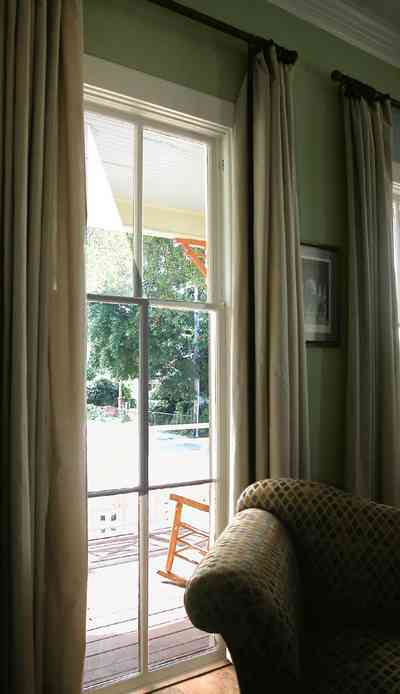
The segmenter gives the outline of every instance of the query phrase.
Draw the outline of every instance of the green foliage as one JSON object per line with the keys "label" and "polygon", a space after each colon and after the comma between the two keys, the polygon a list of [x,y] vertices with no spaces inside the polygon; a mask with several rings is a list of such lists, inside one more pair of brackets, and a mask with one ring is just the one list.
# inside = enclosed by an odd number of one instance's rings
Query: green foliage
{"label": "green foliage", "polygon": [[[195,401],[200,394],[200,421],[207,421],[208,411],[208,314],[152,308],[149,314],[149,378],[157,383],[151,398],[156,401],[155,410],[192,416]],[[105,375],[114,382],[125,381],[137,378],[139,374],[139,310],[137,306],[116,304],[96,303],[89,305],[88,323],[89,329],[89,350],[88,373]],[[199,270],[185,257],[181,248],[168,239],[144,236],[144,295],[154,297],[185,300],[206,300],[206,284]],[[128,286],[131,281],[130,277],[119,277],[119,286]],[[100,267],[98,274],[107,277],[106,271]],[[96,263],[100,262],[101,254],[96,250]],[[128,268],[132,266],[132,257],[123,267]],[[117,253],[117,244],[114,239],[113,254]],[[108,266],[113,266],[112,258],[107,257]],[[90,245],[96,244],[96,238],[92,235]],[[125,254],[127,245],[119,250]],[[124,264],[118,262],[119,272]],[[111,285],[116,281],[113,275]]]}
{"label": "green foliage", "polygon": [[[143,280],[143,288],[145,296],[170,299],[193,301],[193,300],[206,301],[207,295],[206,281],[197,268],[185,255],[181,247],[169,239],[145,236],[143,242],[144,265]],[[204,252],[201,253],[204,259]]]}
{"label": "green foliage", "polygon": [[132,234],[121,231],[89,228],[86,233],[86,280],[88,291],[92,293],[108,293],[122,296],[132,294],[133,288],[133,277]]}
{"label": "green foliage", "polygon": [[128,401],[132,404],[129,405],[132,407],[136,407],[136,400],[133,398],[131,389],[128,383],[123,381],[122,386],[122,397],[124,401]]}
{"label": "green foliage", "polygon": [[[113,381],[109,378],[100,376],[100,377],[87,381],[87,404],[95,406],[105,406],[109,405],[114,406],[118,406],[119,384]],[[131,390],[127,384],[123,382],[122,387],[122,397],[124,401],[134,401],[131,403],[135,406],[136,403],[132,396]]]}
{"label": "green foliage", "polygon": [[89,306],[88,318],[89,338],[89,367],[97,373],[107,374],[113,379],[119,381],[137,378],[139,373],[139,347],[138,310],[136,306],[119,304],[93,303]]}
{"label": "green foliage", "polygon": [[[184,311],[167,311],[160,309],[150,310],[149,325],[150,336],[149,345],[149,365],[151,378],[156,380],[158,384],[152,394],[152,399],[163,402],[164,411],[171,412],[179,412],[186,415],[193,413],[193,404],[196,398],[196,379],[200,380],[200,397],[208,400],[208,314],[196,314]],[[197,321],[197,334],[194,328]]]}
{"label": "green foliage", "polygon": [[87,402],[89,405],[98,406],[111,405],[116,406],[118,402],[118,385],[109,379],[100,377],[92,381],[87,383]]}

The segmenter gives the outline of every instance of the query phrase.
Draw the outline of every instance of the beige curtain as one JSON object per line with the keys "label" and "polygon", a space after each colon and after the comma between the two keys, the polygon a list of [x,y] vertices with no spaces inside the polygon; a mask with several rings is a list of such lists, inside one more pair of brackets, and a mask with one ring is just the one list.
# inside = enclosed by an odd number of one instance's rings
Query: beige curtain
{"label": "beige curtain", "polygon": [[[230,499],[235,499],[251,478],[282,477],[308,478],[310,474],[307,381],[303,319],[298,212],[296,187],[292,90],[292,64],[288,63],[276,47],[272,46],[267,53],[260,52],[255,59],[253,79],[253,120],[254,222],[253,229],[249,229],[248,190],[248,155],[247,82],[243,85],[237,105],[234,133],[233,252],[232,322],[231,339],[232,352],[233,454],[234,464]],[[249,324],[253,319],[255,329],[255,360],[249,353]],[[254,265],[250,267],[249,234],[253,234],[254,250]],[[249,273],[254,273],[254,297],[250,296]]]}
{"label": "beige curtain", "polygon": [[85,219],[82,84],[82,20],[79,0],[4,0],[0,6],[0,124],[1,316],[1,514],[3,591],[2,630],[8,644],[7,661],[2,670],[2,691],[17,694],[79,694],[85,641],[86,584],[87,572],[85,444],[84,439],[85,307],[83,240]]}
{"label": "beige curtain", "polygon": [[389,100],[369,102],[364,98],[345,89],[344,108],[346,139],[349,213],[349,288],[348,329],[347,472],[347,484],[350,490],[361,495],[395,505],[400,503],[400,376],[398,318],[394,267],[394,249],[392,215],[392,141],[391,112]]}

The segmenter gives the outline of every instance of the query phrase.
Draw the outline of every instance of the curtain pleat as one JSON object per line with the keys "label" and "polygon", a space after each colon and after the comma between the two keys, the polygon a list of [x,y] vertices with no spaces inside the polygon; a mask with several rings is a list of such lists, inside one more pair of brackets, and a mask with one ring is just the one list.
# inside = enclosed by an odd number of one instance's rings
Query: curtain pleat
{"label": "curtain pleat", "polygon": [[[234,135],[234,182],[232,320],[232,338],[233,430],[233,482],[230,496],[235,499],[245,485],[253,480],[249,479],[249,411],[255,411],[256,477],[308,477],[310,473],[307,382],[304,334],[298,212],[295,165],[292,89],[292,67],[278,60],[276,48],[272,46],[266,59],[261,51],[255,59],[253,79],[254,89],[253,123],[254,229],[249,229],[247,192],[248,178],[246,164],[248,156],[246,134],[247,86],[243,85],[236,107]],[[249,319],[248,273],[254,273],[255,364],[248,366],[248,333],[247,326]],[[255,366],[255,392],[248,393],[248,371]],[[254,250],[254,268],[250,267],[248,250],[249,234],[253,234]]]}
{"label": "curtain pleat", "polygon": [[85,442],[83,426],[85,394],[85,303],[83,253],[83,237],[85,221],[82,68],[82,20],[79,0],[7,1],[0,8],[0,187],[2,336],[1,340],[2,470],[2,541],[7,587],[3,595],[8,645],[7,664],[2,673],[6,691],[21,693],[77,694],[80,690],[85,642],[85,616],[87,568]]}
{"label": "curtain pleat", "polygon": [[347,431],[346,478],[348,489],[357,494],[397,506],[400,501],[400,437],[399,416],[400,372],[398,323],[392,214],[392,135],[390,101],[369,103],[365,98],[346,94],[344,100],[349,218],[349,301],[348,344]]}

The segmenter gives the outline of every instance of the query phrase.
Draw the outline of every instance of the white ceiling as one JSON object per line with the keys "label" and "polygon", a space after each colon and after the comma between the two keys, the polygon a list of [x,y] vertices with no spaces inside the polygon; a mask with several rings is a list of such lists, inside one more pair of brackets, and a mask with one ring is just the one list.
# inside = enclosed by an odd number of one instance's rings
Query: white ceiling
{"label": "white ceiling", "polygon": [[349,5],[353,5],[357,8],[365,12],[387,24],[390,26],[394,26],[400,28],[400,0],[347,0]]}
{"label": "white ceiling", "polygon": [[[148,129],[144,131],[143,144],[143,195],[144,203],[156,207],[201,212],[205,211],[207,150],[203,144]],[[91,112],[85,114],[86,127],[90,128],[98,155],[97,156],[103,171],[103,187],[107,185],[104,180],[108,181],[109,188],[114,199],[132,202],[134,169],[134,126],[130,123]]]}
{"label": "white ceiling", "polygon": [[202,212],[205,211],[206,156],[206,149],[204,145],[180,138],[174,137],[152,130],[145,130],[143,138],[143,194],[144,202],[155,206]]}
{"label": "white ceiling", "polygon": [[400,0],[268,0],[272,3],[310,23],[373,55],[390,64],[400,68]]}

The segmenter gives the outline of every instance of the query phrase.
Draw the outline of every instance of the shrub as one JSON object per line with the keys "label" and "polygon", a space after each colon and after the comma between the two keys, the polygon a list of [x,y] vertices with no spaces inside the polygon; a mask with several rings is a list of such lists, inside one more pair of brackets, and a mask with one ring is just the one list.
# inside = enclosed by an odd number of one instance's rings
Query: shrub
{"label": "shrub", "polygon": [[101,377],[87,383],[87,403],[91,405],[102,406],[108,405],[117,406],[118,404],[118,384],[105,377]]}

